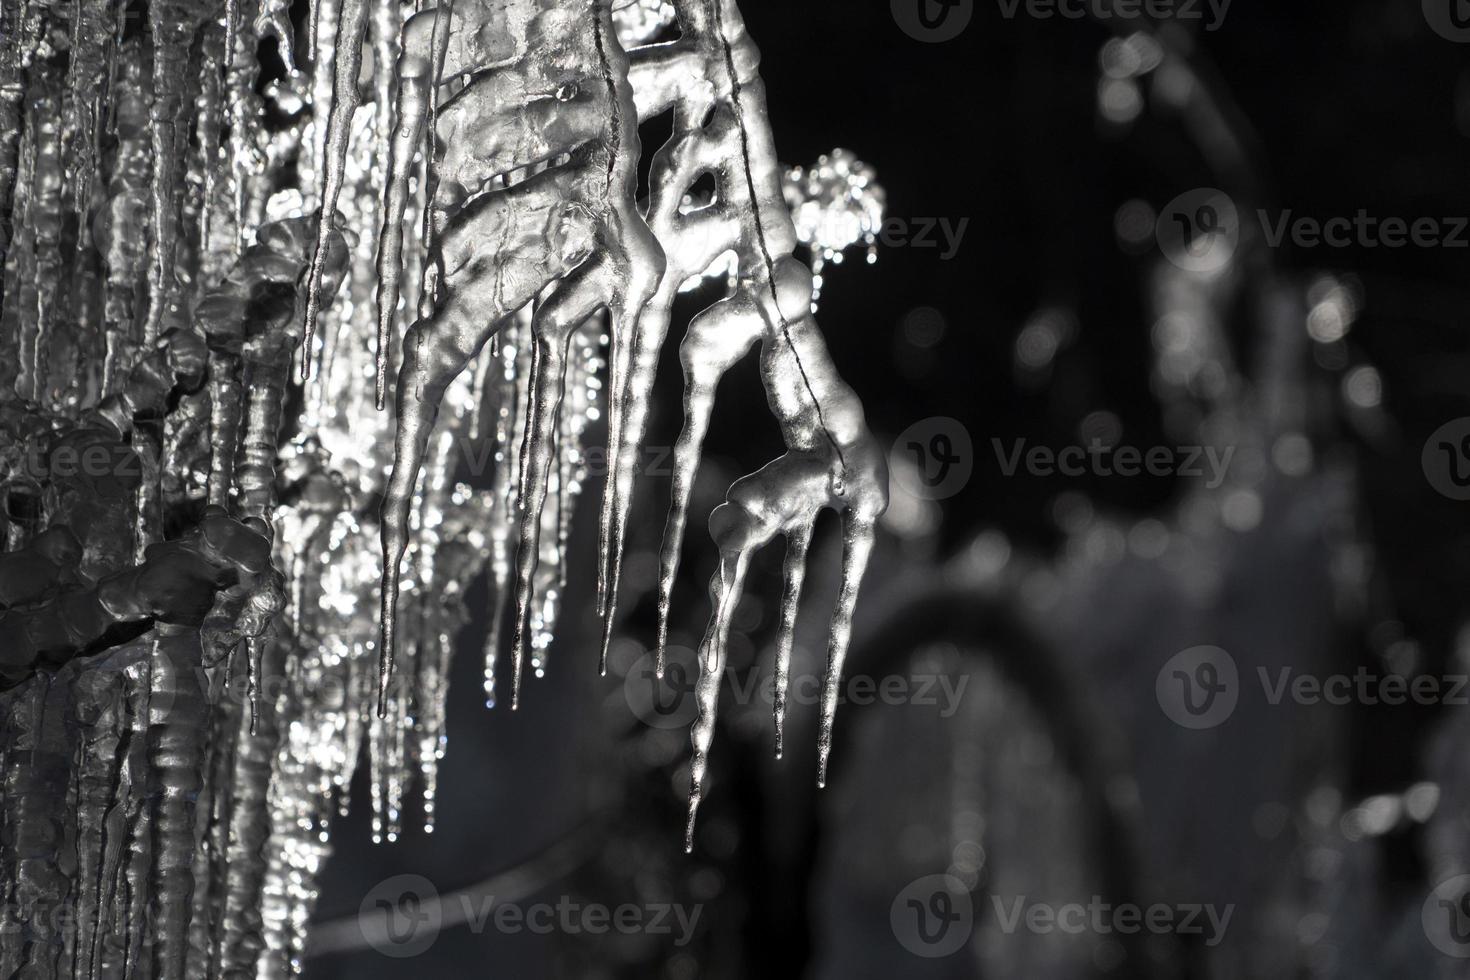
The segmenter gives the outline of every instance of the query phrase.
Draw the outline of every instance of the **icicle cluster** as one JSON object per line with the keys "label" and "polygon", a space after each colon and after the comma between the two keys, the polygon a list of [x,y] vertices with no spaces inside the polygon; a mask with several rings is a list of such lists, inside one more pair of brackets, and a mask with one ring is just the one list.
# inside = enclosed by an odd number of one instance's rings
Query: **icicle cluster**
{"label": "icicle cluster", "polygon": [[[829,259],[863,238],[832,239],[842,214],[881,218],[881,190],[840,151],[796,182],[775,160],[754,47],[731,0],[486,0],[419,9],[393,0],[317,0],[299,25],[285,0],[156,0],[132,7],[99,0],[0,0],[0,910],[0,976],[286,977],[299,971],[319,875],[362,748],[368,748],[375,837],[394,840],[419,789],[425,827],[433,829],[450,657],[470,585],[487,568],[494,616],[486,648],[486,701],[494,704],[502,614],[512,608],[511,703],[517,702],[524,661],[541,674],[565,597],[572,514],[590,477],[588,436],[605,420],[609,434],[599,536],[598,608],[611,638],[648,399],[676,294],[704,278],[725,281],[728,293],[691,323],[681,351],[687,392],[660,577],[660,652],[700,453],[720,375],[758,344],[764,385],[789,451],[736,485],[710,521],[722,557],[702,660],[689,827],[701,794],[728,628],[752,552],[779,534],[788,540],[780,645],[784,673],[812,525],[822,507],[844,515],[844,583],[833,623],[820,749],[824,769],[853,602],[887,489],[882,459],[814,324],[812,276],[791,254],[798,243]],[[675,136],[652,157],[649,199],[636,200],[640,121],[671,111]],[[714,197],[695,200],[694,183],[713,174]]]}
{"label": "icicle cluster", "polygon": [[[887,474],[884,456],[866,427],[860,402],[837,374],[814,318],[813,275],[791,255],[799,240],[784,199],[758,66],[758,53],[732,0],[680,0],[674,4],[681,33],[677,40],[634,50],[631,80],[642,118],[672,110],[675,133],[653,159],[648,212],[650,225],[669,256],[669,267],[636,342],[629,391],[648,391],[667,329],[673,294],[681,283],[729,251],[735,255],[735,280],[728,296],[693,318],[680,351],[685,377],[685,422],[676,447],[672,504],[665,532],[659,586],[658,664],[662,665],[672,590],[694,481],[719,379],[758,342],[762,381],[789,451],[735,484],[709,523],[722,557],[711,587],[714,612],[699,651],[700,673],[686,848],[693,848],[694,818],[701,796],[730,627],[752,553],[780,534],[786,539],[785,573],[777,647],[775,721],[780,754],[788,670],[809,542],[818,513],[826,507],[842,514],[844,531],[842,583],[831,626],[819,732],[818,784],[824,783],[840,680],[856,597],[874,539],[876,521],[887,507]],[[617,456],[612,582],[606,616],[611,621],[636,451],[642,440],[646,405],[635,404]],[[682,205],[696,181],[712,174],[717,188],[710,204],[686,214]]]}

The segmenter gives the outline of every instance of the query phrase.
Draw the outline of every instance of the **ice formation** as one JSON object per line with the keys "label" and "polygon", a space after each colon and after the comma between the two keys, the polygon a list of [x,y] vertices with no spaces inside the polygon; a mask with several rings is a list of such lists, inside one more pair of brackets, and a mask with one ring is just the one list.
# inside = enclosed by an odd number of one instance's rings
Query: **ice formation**
{"label": "ice formation", "polygon": [[[390,0],[230,0],[226,3],[0,0],[0,728],[0,930],[0,976],[278,977],[297,973],[329,831],[366,743],[376,837],[394,839],[415,783],[432,829],[449,657],[471,584],[486,567],[495,610],[514,600],[510,701],[517,701],[524,662],[541,671],[564,598],[572,510],[590,476],[586,440],[605,417],[610,461],[602,499],[597,606],[606,643],[615,628],[621,564],[656,364],[677,294],[698,279],[725,282],[726,294],[692,320],[681,347],[686,393],[659,578],[660,656],[694,482],[720,376],[758,346],[762,382],[788,451],[734,485],[709,520],[720,557],[701,660],[689,810],[691,847],[729,629],[752,553],[779,535],[787,539],[779,651],[784,676],[813,524],[825,507],[844,519],[842,588],[832,622],[818,749],[824,772],[855,597],[887,493],[887,474],[856,397],[838,376],[816,324],[812,273],[792,256],[800,244],[819,262],[872,237],[883,199],[868,170],[840,151],[804,172],[777,165],[755,50],[733,0],[469,0],[422,9]],[[674,136],[649,159],[649,198],[638,201],[639,122],[671,112]],[[486,488],[461,480],[466,447],[488,440],[493,473]],[[486,643],[486,701],[495,702],[500,616]],[[81,912],[76,930],[57,929],[54,911],[71,901]],[[695,201],[694,185],[711,174],[714,197]]]}

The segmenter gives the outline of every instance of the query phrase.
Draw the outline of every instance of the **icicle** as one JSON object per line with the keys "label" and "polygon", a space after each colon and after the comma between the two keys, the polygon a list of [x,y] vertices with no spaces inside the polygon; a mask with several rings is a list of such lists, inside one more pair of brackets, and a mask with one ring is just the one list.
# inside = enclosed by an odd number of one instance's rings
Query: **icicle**
{"label": "icicle", "polygon": [[20,169],[14,212],[18,221],[8,263],[2,272],[8,284],[0,314],[0,329],[8,339],[6,345],[17,361],[4,367],[2,377],[15,371],[15,389],[23,398],[50,403],[46,374],[48,349],[60,279],[60,227],[64,170],[61,161],[60,80],[49,66],[37,64],[28,72],[31,82],[24,105],[25,135],[20,145]]}
{"label": "icicle", "polygon": [[554,299],[538,307],[532,321],[531,401],[522,449],[521,533],[520,537],[513,650],[512,710],[518,707],[526,638],[529,631],[534,578],[542,531],[542,518],[553,456],[553,441],[566,373],[565,360],[572,332],[589,313],[591,285],[581,276],[582,291],[575,288],[559,295],[570,297],[568,309]]}
{"label": "icicle", "polygon": [[[202,27],[200,50],[199,92],[194,101],[196,117],[198,202],[197,235],[198,271],[192,284],[196,296],[217,280],[233,259],[232,249],[216,247],[216,240],[223,193],[221,185],[226,167],[221,145],[226,106],[223,95],[225,63],[238,32],[237,27],[211,20]],[[238,20],[238,0],[230,0],[233,10],[227,6],[226,17]],[[232,242],[232,234],[224,240]]]}
{"label": "icicle", "polygon": [[413,754],[422,785],[423,825],[426,833],[432,833],[435,826],[439,763],[442,759],[447,739],[446,735],[449,662],[454,648],[451,631],[441,628],[432,639],[432,650],[421,652],[420,670],[415,694],[414,725],[420,733]]}
{"label": "icicle", "polygon": [[225,60],[224,67],[227,71],[232,64],[237,39],[241,30],[242,12],[241,8],[242,0],[225,0],[224,29],[224,42]]}
{"label": "icicle", "polygon": [[120,751],[119,778],[107,820],[108,847],[104,857],[102,911],[110,927],[104,929],[99,968],[103,976],[137,976],[143,950],[148,902],[147,882],[151,859],[150,808],[144,805],[148,781],[147,744],[151,636],[139,641],[140,652],[135,662],[123,670],[126,726]]}
{"label": "icicle", "polygon": [[[254,726],[235,733],[239,741],[230,783],[226,871],[223,885],[222,922],[219,959],[221,976],[232,977],[253,974],[264,946],[260,908],[262,889],[266,873],[266,848],[271,829],[267,799],[273,759],[279,739],[274,702],[266,701],[260,705],[260,714],[247,722],[239,712],[235,713],[237,729],[243,723]],[[277,675],[284,665],[284,647],[269,646],[263,669]]]}
{"label": "icicle", "polygon": [[[12,215],[20,212],[13,199],[26,187],[26,179],[19,166],[22,135],[23,100],[26,92],[26,75],[41,37],[47,4],[40,2],[21,2],[9,0],[0,5],[0,273],[6,269],[13,238]],[[0,305],[4,304],[9,287],[4,275],[0,274]]]}
{"label": "icicle", "polygon": [[256,735],[262,710],[261,689],[262,666],[265,641],[259,637],[249,637],[247,641],[247,691],[249,726],[248,730],[251,735]]}
{"label": "icicle", "polygon": [[805,575],[807,554],[813,529],[811,524],[799,526],[788,532],[783,569],[783,587],[774,676],[773,716],[775,736],[774,754],[777,759],[782,758],[784,745],[784,722],[789,683],[789,674],[799,602]]}
{"label": "icicle", "polygon": [[394,690],[389,701],[390,713],[372,719],[370,734],[370,759],[374,770],[372,774],[372,836],[375,843],[397,841],[401,829],[401,808],[404,795],[404,775],[406,759],[404,736],[409,726],[408,717],[409,698]]}
{"label": "icicle", "polygon": [[32,122],[36,132],[34,186],[29,200],[28,223],[34,249],[35,300],[32,361],[27,371],[32,383],[32,398],[47,407],[55,407],[57,392],[51,382],[51,355],[53,346],[65,347],[57,335],[64,327],[57,310],[63,272],[61,243],[63,206],[62,193],[64,171],[62,161],[61,98],[48,81],[45,93],[33,101]]}
{"label": "icicle", "polygon": [[[14,838],[16,831],[16,812],[12,806],[6,806],[0,822],[0,869],[0,914],[0,927],[6,935],[18,935],[20,928],[15,900],[16,874],[16,855],[5,842]],[[0,747],[0,780],[8,780],[14,764],[13,757],[22,751],[12,740],[14,734],[20,731],[28,709],[24,692],[10,694],[0,702],[0,729],[5,738]],[[15,976],[20,966],[21,945],[17,943],[0,943],[0,976]]]}
{"label": "icicle", "polygon": [[401,294],[402,249],[409,185],[415,155],[423,144],[423,126],[428,115],[434,80],[432,60],[436,39],[441,35],[448,39],[448,7],[437,7],[428,19],[421,14],[411,19],[404,29],[402,46],[396,70],[397,84],[393,116],[392,140],[389,149],[377,266],[379,284],[377,292],[378,330],[376,396],[379,410],[386,404],[386,377],[393,323],[396,317]]}
{"label": "icicle", "polygon": [[[685,837],[685,851],[693,853],[696,814],[703,795],[704,780],[715,726],[720,686],[725,673],[726,654],[730,625],[739,602],[748,565],[749,550],[742,548],[722,552],[720,563],[710,587],[714,611],[699,651],[700,674],[696,684],[697,717],[691,729],[693,752],[690,765],[691,783]],[[711,522],[718,518],[718,508]]]}
{"label": "icicle", "polygon": [[53,689],[50,676],[38,675],[29,682],[27,691],[12,701],[3,794],[10,811],[10,823],[4,844],[5,879],[13,885],[15,931],[6,933],[20,938],[2,943],[18,955],[16,975],[43,979],[56,977],[62,941],[58,916],[70,884],[57,862],[62,835],[61,819],[67,790],[67,765],[69,758],[60,706],[65,693],[60,684]]}
{"label": "icicle", "polygon": [[207,487],[207,502],[215,507],[228,508],[231,503],[230,495],[234,484],[234,470],[239,443],[242,388],[238,375],[239,367],[238,358],[220,351],[211,351],[210,369],[211,423],[210,434],[211,456]]}
{"label": "icicle", "polygon": [[[454,24],[454,0],[446,0],[434,8],[429,41],[430,61],[428,76],[429,88],[427,111],[427,138],[421,148],[423,159],[424,210],[422,214],[421,239],[426,250],[433,252],[439,230],[436,224],[439,175],[437,144],[441,88],[449,61],[448,52]],[[437,296],[437,286],[441,270],[436,264],[430,264],[425,267],[420,283],[418,309],[420,318],[431,316]],[[465,64],[460,68],[481,67]]]}
{"label": "icicle", "polygon": [[184,107],[184,80],[187,75],[188,54],[200,21],[199,12],[185,1],[149,3],[149,28],[152,41],[153,100],[148,118],[151,153],[150,209],[154,239],[151,246],[152,269],[149,281],[149,297],[143,340],[148,347],[157,341],[178,287],[175,262],[178,239],[177,179],[182,159],[178,130]]}
{"label": "icicle", "polygon": [[108,186],[101,246],[104,266],[104,324],[107,359],[103,372],[102,395],[112,394],[122,386],[135,360],[139,344],[138,294],[140,274],[146,264],[148,242],[145,230],[150,164],[148,137],[148,103],[145,92],[141,42],[137,39],[124,46],[117,62],[118,76],[112,89],[116,94],[113,110],[113,125],[117,138],[116,164]]}
{"label": "icicle", "polygon": [[748,290],[743,290],[693,318],[680,353],[684,376],[684,422],[675,447],[670,509],[666,521],[660,559],[656,668],[661,677],[664,662],[673,589],[678,570],[683,536],[718,382],[735,363],[746,355],[765,328]]}
{"label": "icicle", "polygon": [[[596,587],[596,609],[605,622],[611,622],[613,611],[608,607],[610,591],[616,592],[609,581],[614,544],[612,539],[617,507],[617,462],[621,448],[626,440],[625,418],[629,378],[630,345],[634,341],[615,323],[610,331],[608,399],[607,471],[604,476],[602,503],[599,519],[598,556]],[[599,672],[605,672],[605,642],[599,656]]]}
{"label": "icicle", "polygon": [[495,704],[496,666],[514,566],[513,537],[518,529],[518,473],[513,461],[520,457],[516,448],[522,444],[527,408],[521,401],[530,394],[522,381],[530,371],[529,311],[522,311],[496,335],[495,363],[498,369],[492,379],[495,401],[494,459],[496,468],[492,489],[491,523],[488,532],[489,584],[493,594],[489,626],[484,647],[484,690],[487,707]]}
{"label": "icicle", "polygon": [[392,195],[395,181],[400,181],[397,203],[383,199],[378,210],[377,263],[386,263],[395,281],[386,284],[380,272],[378,281],[378,333],[375,354],[375,405],[380,412],[386,405],[387,374],[391,357],[391,340],[396,322],[400,288],[397,281],[402,272],[402,236],[406,210],[407,172],[412,163],[401,164],[398,173],[392,170],[394,147],[394,82],[402,74],[397,63],[401,28],[398,0],[375,0],[370,27],[374,61],[373,88],[375,104],[374,124],[377,161],[383,170],[382,181]]}
{"label": "icicle", "polygon": [[40,323],[33,313],[36,309],[36,285],[35,246],[32,215],[35,206],[38,141],[34,126],[29,126],[20,148],[20,164],[13,212],[18,218],[7,264],[0,277],[6,284],[4,301],[0,308],[0,334],[6,338],[6,357],[0,368],[11,381],[15,392],[25,399],[36,399],[38,380],[35,375],[35,363],[40,344]]}
{"label": "icicle", "polygon": [[200,651],[197,632],[159,624],[153,640],[150,719],[148,733],[149,763],[160,790],[152,802],[153,868],[148,885],[152,900],[153,975],[161,980],[184,980],[188,947],[188,922],[192,907],[195,801],[204,781],[202,744],[205,730],[206,706],[199,683]]}
{"label": "icicle", "polygon": [[[116,848],[108,821],[109,812],[116,804],[119,782],[119,750],[124,736],[123,677],[118,666],[99,667],[90,671],[77,673],[71,678],[79,736],[74,765],[77,780],[76,829],[77,932],[70,973],[76,980],[89,980],[98,974],[100,938],[108,925],[104,912],[105,857],[109,847]],[[126,647],[109,655],[115,663],[126,657],[129,651]]]}
{"label": "icicle", "polygon": [[229,150],[219,165],[228,173],[231,208],[230,219],[232,231],[230,247],[222,258],[235,259],[248,236],[249,218],[247,201],[252,197],[251,184],[259,181],[266,169],[265,154],[256,136],[261,103],[255,92],[259,71],[257,48],[267,29],[276,35],[278,48],[290,74],[295,72],[291,50],[292,34],[283,7],[284,0],[230,0],[237,5],[235,27],[227,47],[224,86],[225,117],[229,128]]}
{"label": "icicle", "polygon": [[[642,430],[646,419],[646,398],[631,398],[631,385],[644,379],[641,371],[636,378],[633,366],[635,337],[630,324],[626,326],[614,321],[612,328],[612,347],[609,376],[609,402],[608,469],[605,481],[599,538],[598,607],[603,624],[599,658],[599,674],[606,675],[608,650],[616,619],[616,601],[619,585],[625,520],[630,502],[632,473],[641,445]],[[651,371],[646,379],[651,382]]]}
{"label": "icicle", "polygon": [[199,851],[195,864],[193,905],[190,926],[190,947],[186,966],[189,977],[218,978],[222,940],[223,912],[227,875],[232,781],[237,763],[241,709],[237,698],[233,697],[231,685],[239,656],[239,645],[219,662],[212,662],[213,652],[206,641],[204,660],[206,667],[203,685],[209,706],[206,780],[199,801],[200,824]]}
{"label": "icicle", "polygon": [[850,636],[852,619],[859,589],[874,542],[875,530],[873,523],[850,513],[844,517],[843,563],[841,588],[832,619],[823,689],[818,744],[818,787],[825,787],[841,679]]}
{"label": "icicle", "polygon": [[[464,551],[451,543],[455,528],[447,523],[446,504],[455,490],[450,484],[460,442],[454,424],[437,433],[425,472],[418,508],[416,616],[413,620],[406,667],[414,683],[396,698],[403,715],[398,725],[381,725],[385,751],[381,775],[384,782],[377,795],[382,809],[376,816],[381,833],[391,841],[401,833],[409,773],[416,769],[423,782],[426,825],[432,827],[432,799],[443,738],[445,682],[452,645],[445,636],[449,623],[459,625],[463,618],[454,613],[459,586],[454,575],[444,575],[444,561],[450,562],[450,572]],[[469,413],[468,397],[453,405],[457,422]],[[455,395],[467,395],[476,389],[472,377],[458,386]]]}
{"label": "icicle", "polygon": [[84,247],[90,244],[90,219],[92,190],[99,163],[98,145],[101,133],[100,113],[105,94],[107,49],[113,40],[107,16],[110,5],[96,0],[74,0],[72,18],[68,67],[68,122],[66,128],[70,135],[67,169],[67,184],[71,188],[73,208],[78,219],[78,246]]}
{"label": "icicle", "polygon": [[305,321],[301,363],[302,378],[309,377],[313,341],[320,309],[322,284],[338,201],[342,187],[352,119],[359,104],[358,79],[361,69],[363,40],[368,18],[368,0],[342,0],[340,25],[336,34],[335,78],[333,82],[323,161],[319,158],[324,173],[315,249],[306,281]]}
{"label": "icicle", "polygon": [[566,366],[562,406],[559,412],[549,495],[554,495],[555,503],[543,509],[539,547],[536,562],[529,636],[532,673],[542,677],[563,602],[568,570],[567,552],[573,513],[587,477],[583,444],[589,422],[601,415],[598,372],[603,363],[600,350],[604,328],[601,316],[594,316],[573,331]]}

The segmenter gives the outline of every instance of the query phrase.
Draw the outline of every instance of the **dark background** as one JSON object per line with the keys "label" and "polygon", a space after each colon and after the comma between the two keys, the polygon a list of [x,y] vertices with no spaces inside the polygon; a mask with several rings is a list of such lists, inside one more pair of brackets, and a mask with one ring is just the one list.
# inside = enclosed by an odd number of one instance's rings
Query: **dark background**
{"label": "dark background", "polygon": [[[988,451],[991,437],[1060,446],[1076,441],[1092,413],[1111,412],[1130,445],[1176,445],[1153,373],[1148,286],[1159,250],[1122,247],[1113,216],[1131,198],[1159,208],[1183,191],[1235,180],[1272,213],[1450,218],[1470,214],[1470,49],[1434,35],[1416,3],[1234,1],[1220,30],[1175,36],[1225,105],[1246,153],[1245,176],[1226,174],[1188,137],[1186,120],[1155,105],[1146,79],[1142,114],[1121,126],[1098,113],[1099,51],[1111,29],[1095,21],[1007,19],[984,1],[959,39],[927,45],[900,31],[884,0],[746,0],[743,13],[759,48],[780,159],[801,165],[840,145],[876,168],[892,217],[970,219],[957,255],[943,262],[938,248],[882,247],[876,264],[830,265],[819,318],[840,372],[864,399],[871,428],[885,446],[910,425],[938,415],[960,420],[973,441],[974,476],[922,524],[885,537],[859,613],[857,664],[901,663],[907,651],[863,646],[940,639],[993,694],[962,733],[883,708],[839,711],[838,769],[822,800],[812,788],[815,707],[792,706],[786,760],[772,761],[764,709],[727,714],[716,737],[712,786],[694,856],[680,848],[688,746],[683,734],[651,733],[626,711],[620,676],[597,677],[590,583],[595,501],[583,502],[568,613],[547,678],[531,682],[518,713],[479,703],[480,608],[457,660],[435,834],[370,845],[363,769],[325,877],[318,920],[350,918],[372,886],[393,873],[420,872],[445,893],[527,865],[528,902],[569,894],[610,905],[656,897],[705,905],[694,943],[446,929],[422,957],[393,961],[368,950],[310,958],[307,977],[616,976],[1428,976],[1417,908],[1437,874],[1430,829],[1408,821],[1360,848],[1330,844],[1353,873],[1335,886],[1312,871],[1314,793],[1330,784],[1341,808],[1434,778],[1434,746],[1456,709],[1353,706],[1325,715],[1231,719],[1207,767],[1143,721],[1155,670],[1171,652],[1199,642],[1280,652],[1262,659],[1346,672],[1383,660],[1384,630],[1413,644],[1408,674],[1452,669],[1470,565],[1467,508],[1434,492],[1420,468],[1423,443],[1442,423],[1466,415],[1466,248],[1275,249],[1224,313],[1227,339],[1249,385],[1259,339],[1252,298],[1273,291],[1302,296],[1321,272],[1351,284],[1360,310],[1337,360],[1306,357],[1293,382],[1312,396],[1317,459],[1337,463],[1353,526],[1342,533],[1364,566],[1351,602],[1333,598],[1333,548],[1264,526],[1228,563],[1243,586],[1202,616],[1181,615],[1158,574],[1126,564],[1097,577],[1077,568],[1057,495],[1127,521],[1169,513],[1188,491],[1177,479],[1004,476]],[[953,808],[964,764],[986,773],[987,852],[1023,870],[1065,860],[1064,838],[1105,886],[1163,901],[1210,900],[1286,904],[1293,910],[1270,969],[1190,943],[1094,952],[1079,962],[973,944],[942,961],[906,955],[888,927],[888,903],[906,880],[940,870],[906,832]],[[696,514],[706,513],[730,480],[781,451],[752,363],[722,385]],[[653,623],[647,580],[667,497],[666,477],[641,481],[623,633],[646,645]],[[768,656],[780,554],[764,555],[747,587],[751,638],[732,655],[738,669]],[[693,645],[707,612],[708,544],[698,517],[690,531],[675,639]],[[1043,308],[1063,311],[1076,327],[1042,375],[1017,370],[1016,341],[1027,321]],[[835,570],[835,523],[822,525],[803,625],[804,645],[817,652]],[[994,546],[1011,558],[991,592],[966,594],[941,567]],[[1250,826],[1267,802],[1293,815],[1276,848],[1234,849],[1224,824]],[[650,444],[671,444],[679,426],[677,350],[668,345]],[[1114,732],[1142,802],[1116,804],[1091,719]],[[1340,394],[1347,371],[1367,364],[1380,372],[1382,405],[1356,413]],[[1058,748],[1050,766],[1009,765],[1001,750],[1032,729]],[[1072,582],[1040,617],[1023,601],[1037,568]],[[938,311],[945,329],[932,347],[915,344],[905,322],[920,307]],[[1006,831],[1060,812],[1078,827]],[[1083,786],[1080,800],[1049,788],[1056,769]],[[1298,926],[1311,914],[1330,920],[1309,943]],[[1289,492],[1311,506],[1326,492],[1314,483]],[[1352,933],[1382,958],[1355,957]],[[1263,885],[1266,863],[1288,869]]]}

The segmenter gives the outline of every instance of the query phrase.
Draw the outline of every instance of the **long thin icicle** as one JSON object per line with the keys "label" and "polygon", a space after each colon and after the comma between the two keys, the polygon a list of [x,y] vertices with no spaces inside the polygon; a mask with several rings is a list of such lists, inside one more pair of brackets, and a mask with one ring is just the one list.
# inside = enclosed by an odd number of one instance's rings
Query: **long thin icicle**
{"label": "long thin icicle", "polygon": [[316,244],[306,282],[305,320],[301,364],[302,377],[309,377],[313,341],[320,311],[322,286],[338,200],[342,189],[349,136],[349,128],[359,103],[358,78],[361,71],[363,42],[367,24],[369,7],[367,0],[343,0],[335,43],[335,69],[325,141],[324,177]]}

